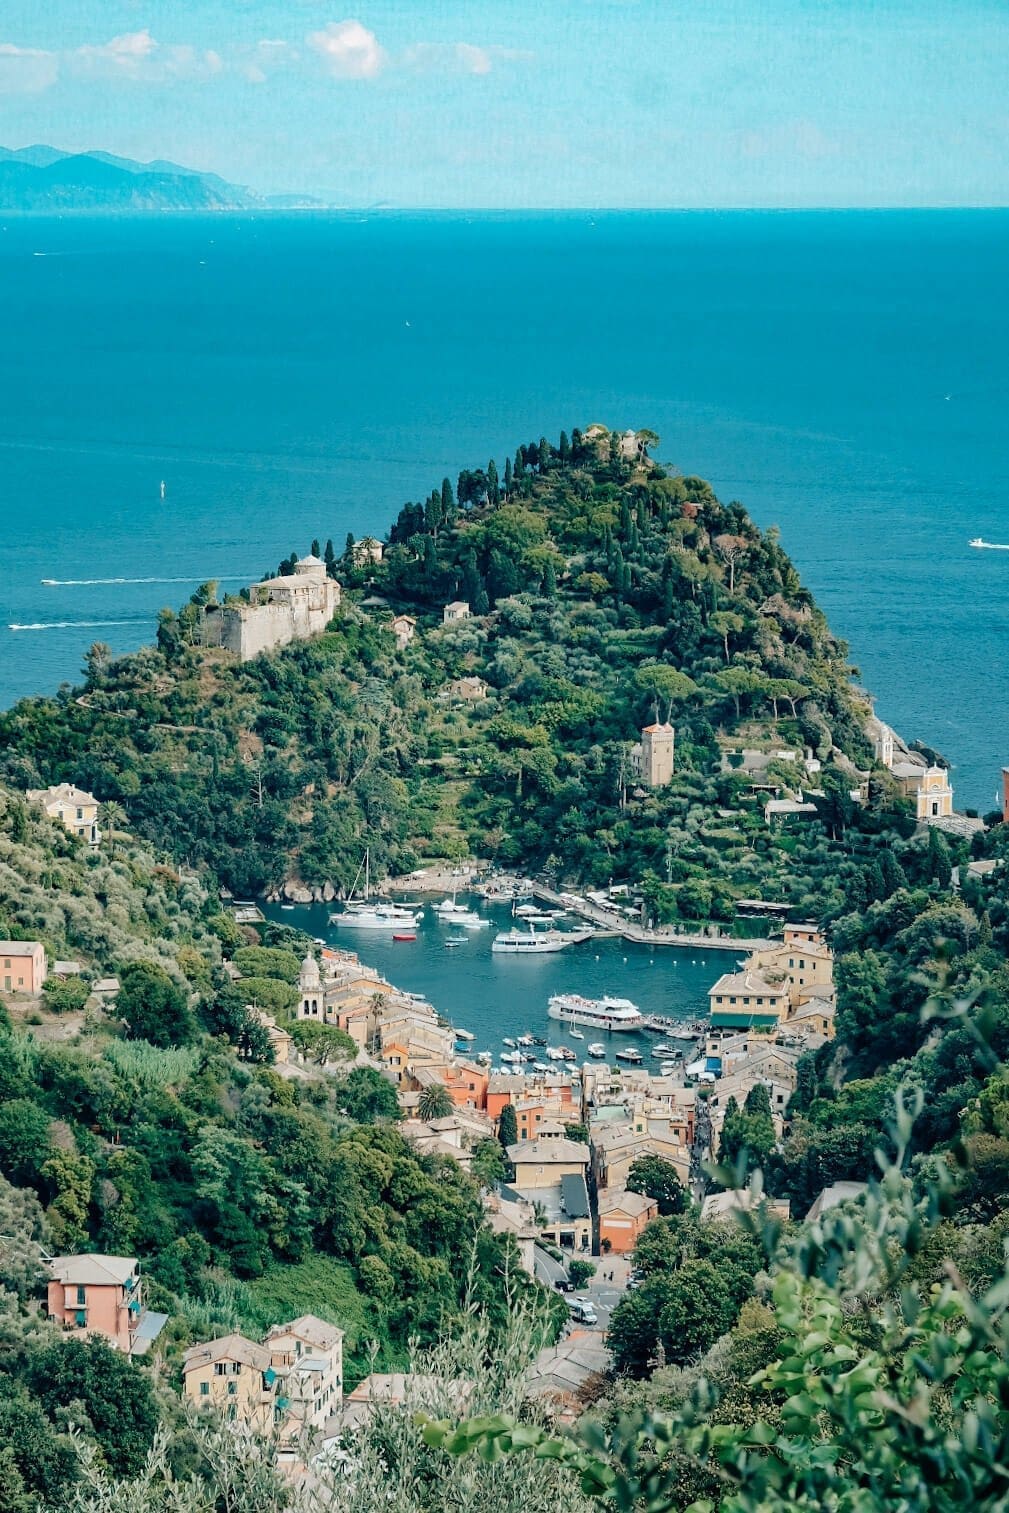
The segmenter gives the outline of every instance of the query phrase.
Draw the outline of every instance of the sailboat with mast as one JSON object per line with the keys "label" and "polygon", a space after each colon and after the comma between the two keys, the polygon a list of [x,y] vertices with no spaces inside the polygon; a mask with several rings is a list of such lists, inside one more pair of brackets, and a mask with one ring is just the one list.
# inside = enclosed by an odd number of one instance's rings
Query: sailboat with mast
{"label": "sailboat with mast", "polygon": [[[421,922],[421,914],[408,907],[385,900],[371,900],[370,881],[370,848],[366,849],[343,910],[330,915],[330,921],[334,926],[360,929],[394,931],[399,932],[412,929]],[[364,872],[363,898],[354,899]]]}

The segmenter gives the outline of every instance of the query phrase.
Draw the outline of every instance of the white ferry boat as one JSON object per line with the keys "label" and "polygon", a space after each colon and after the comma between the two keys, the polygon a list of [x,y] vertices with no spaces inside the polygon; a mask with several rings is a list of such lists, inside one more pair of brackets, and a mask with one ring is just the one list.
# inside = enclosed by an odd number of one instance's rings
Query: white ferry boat
{"label": "white ferry boat", "polygon": [[643,1017],[638,1007],[628,999],[608,996],[598,1000],[592,1000],[577,994],[551,996],[548,1005],[548,1016],[568,1023],[582,1024],[609,1032],[638,1030],[642,1027]]}

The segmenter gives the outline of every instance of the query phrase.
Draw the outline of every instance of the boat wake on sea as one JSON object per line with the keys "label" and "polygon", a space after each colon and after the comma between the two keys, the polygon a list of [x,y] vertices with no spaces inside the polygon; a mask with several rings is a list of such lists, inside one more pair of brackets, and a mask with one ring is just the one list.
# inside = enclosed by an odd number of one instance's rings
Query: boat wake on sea
{"label": "boat wake on sea", "polygon": [[136,624],[148,621],[150,617],[146,615],[106,620],[80,621],[40,622],[22,623],[14,622],[8,623],[8,629],[13,632],[58,630],[65,629],[98,628]]}
{"label": "boat wake on sea", "polygon": [[[43,586],[100,586],[135,585],[180,584],[203,581],[206,575],[190,574],[185,576],[169,577],[118,577],[79,579],[70,579],[42,578],[40,581]],[[215,582],[234,581],[245,581],[249,575],[210,575]]]}
{"label": "boat wake on sea", "polygon": [[977,549],[982,549],[1004,551],[1009,551],[1009,544],[995,543],[990,543],[985,541],[980,538],[972,538],[968,543],[970,547]]}

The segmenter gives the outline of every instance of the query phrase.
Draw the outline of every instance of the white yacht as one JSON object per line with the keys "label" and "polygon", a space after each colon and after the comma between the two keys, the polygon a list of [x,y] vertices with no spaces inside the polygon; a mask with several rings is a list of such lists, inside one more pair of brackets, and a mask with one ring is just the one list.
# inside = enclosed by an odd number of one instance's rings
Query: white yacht
{"label": "white yacht", "polygon": [[[409,930],[419,924],[422,916],[412,908],[390,902],[370,899],[370,850],[366,849],[343,910],[330,915],[330,923],[339,927],[378,930]],[[355,900],[355,895],[363,871],[364,875],[363,899]]]}
{"label": "white yacht", "polygon": [[608,996],[598,1000],[589,999],[577,994],[564,994],[551,997],[548,1004],[548,1017],[570,1023],[582,1024],[609,1032],[638,1030],[642,1027],[643,1017],[638,1007],[628,999]]}
{"label": "white yacht", "polygon": [[330,921],[332,925],[360,929],[396,931],[415,928],[420,921],[420,916],[401,906],[393,903],[376,901],[372,903],[348,903],[342,912],[330,914]]}
{"label": "white yacht", "polygon": [[643,1059],[641,1053],[636,1048],[630,1047],[616,1051],[615,1056],[617,1060],[636,1065],[640,1065]]}
{"label": "white yacht", "polygon": [[534,929],[524,930],[512,930],[499,933],[492,944],[492,952],[528,955],[554,953],[589,938],[592,932],[562,932],[551,929],[538,932]]}
{"label": "white yacht", "polygon": [[604,1043],[590,1043],[587,1048],[587,1054],[591,1057],[598,1059],[606,1058],[606,1049]]}

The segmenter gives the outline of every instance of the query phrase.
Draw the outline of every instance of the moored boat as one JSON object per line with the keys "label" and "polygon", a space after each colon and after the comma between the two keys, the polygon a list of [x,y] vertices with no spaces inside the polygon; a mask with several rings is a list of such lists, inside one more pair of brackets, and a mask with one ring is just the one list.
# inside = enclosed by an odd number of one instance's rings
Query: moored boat
{"label": "moored boat", "polygon": [[553,995],[548,1001],[548,1016],[567,1023],[581,1024],[610,1032],[639,1030],[643,1023],[643,1017],[638,1007],[629,1000],[608,995],[596,1000],[590,999],[578,994]]}
{"label": "moored boat", "polygon": [[606,1055],[606,1049],[603,1043],[590,1043],[587,1048],[587,1053],[590,1057],[597,1058],[604,1058]]}
{"label": "moored boat", "polygon": [[643,1059],[640,1051],[633,1047],[617,1049],[615,1056],[617,1060],[636,1065],[641,1064]]}

